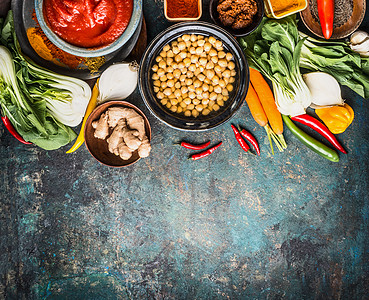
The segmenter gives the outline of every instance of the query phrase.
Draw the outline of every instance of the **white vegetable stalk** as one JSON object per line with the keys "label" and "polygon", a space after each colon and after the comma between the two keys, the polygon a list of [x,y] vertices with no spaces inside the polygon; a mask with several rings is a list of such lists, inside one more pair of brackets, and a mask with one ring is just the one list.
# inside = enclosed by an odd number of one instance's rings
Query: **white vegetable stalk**
{"label": "white vegetable stalk", "polygon": [[312,103],[310,106],[314,108],[323,107],[327,107],[337,105],[343,105],[344,101],[341,96],[341,90],[339,84],[335,78],[329,74],[322,72],[312,72],[312,73],[303,74],[303,78],[311,93],[312,97]]}
{"label": "white vegetable stalk", "polygon": [[100,103],[109,100],[121,100],[126,98],[133,93],[136,88],[138,80],[138,64],[134,61],[130,63],[119,63],[109,66],[102,74],[99,80],[98,88],[99,90],[98,102]]}
{"label": "white vegetable stalk", "polygon": [[350,47],[353,51],[358,53],[363,57],[369,57],[369,35],[367,32],[361,31],[356,31],[351,35],[350,42]]}

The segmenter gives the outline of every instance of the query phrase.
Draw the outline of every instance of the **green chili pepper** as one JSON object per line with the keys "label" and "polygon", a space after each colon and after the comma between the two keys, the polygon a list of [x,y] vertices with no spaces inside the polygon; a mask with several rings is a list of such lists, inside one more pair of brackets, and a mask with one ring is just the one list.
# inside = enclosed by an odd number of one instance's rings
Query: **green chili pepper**
{"label": "green chili pepper", "polygon": [[338,162],[339,160],[339,156],[338,156],[337,152],[310,136],[306,133],[297,127],[292,121],[289,116],[283,115],[282,116],[282,117],[286,125],[293,134],[305,145],[309,148],[316,153],[329,160],[333,162]]}

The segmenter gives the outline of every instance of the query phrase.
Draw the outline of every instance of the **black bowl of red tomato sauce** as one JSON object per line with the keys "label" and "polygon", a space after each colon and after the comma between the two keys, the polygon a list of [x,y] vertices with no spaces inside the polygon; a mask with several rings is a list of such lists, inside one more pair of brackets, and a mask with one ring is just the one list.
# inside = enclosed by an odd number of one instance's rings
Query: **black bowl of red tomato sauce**
{"label": "black bowl of red tomato sauce", "polygon": [[124,46],[133,48],[136,41],[132,37],[140,31],[142,23],[142,0],[115,0],[99,1],[96,5],[89,1],[77,0],[35,0],[35,8],[37,19],[41,28],[52,43],[61,49],[73,55],[84,57],[96,57],[113,54]]}

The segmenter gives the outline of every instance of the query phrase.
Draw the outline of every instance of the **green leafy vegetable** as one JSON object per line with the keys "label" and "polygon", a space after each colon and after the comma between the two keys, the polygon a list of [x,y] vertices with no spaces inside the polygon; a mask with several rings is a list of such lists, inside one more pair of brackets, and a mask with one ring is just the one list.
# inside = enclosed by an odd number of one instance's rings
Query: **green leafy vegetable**
{"label": "green leafy vegetable", "polygon": [[238,39],[243,48],[251,67],[259,71],[270,80],[272,81],[277,107],[282,114],[294,116],[305,113],[305,109],[311,104],[311,95],[309,90],[302,78],[299,65],[301,48],[303,44],[304,40],[300,39],[297,28],[295,15],[290,16],[279,20],[264,18],[260,26],[251,35]]}
{"label": "green leafy vegetable", "polygon": [[325,72],[335,77],[339,83],[348,87],[364,98],[369,98],[369,58],[363,57],[351,50],[349,43],[337,41],[318,40],[308,36],[300,32],[300,36],[306,39],[305,40],[301,51],[300,62],[300,66],[309,70]]}
{"label": "green leafy vegetable", "polygon": [[47,150],[57,149],[73,140],[77,136],[69,126],[77,126],[82,119],[91,94],[91,90],[87,83],[81,80],[56,74],[40,67],[22,55],[14,30],[14,24],[12,12],[10,11],[5,21],[0,21],[1,26],[0,39],[0,83],[0,105],[4,114],[9,118],[19,134],[25,139]]}

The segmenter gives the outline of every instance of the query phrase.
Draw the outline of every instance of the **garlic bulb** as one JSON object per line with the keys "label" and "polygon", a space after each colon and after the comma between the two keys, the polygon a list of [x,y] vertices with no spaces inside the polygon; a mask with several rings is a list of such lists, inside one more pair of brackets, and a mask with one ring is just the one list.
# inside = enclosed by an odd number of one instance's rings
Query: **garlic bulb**
{"label": "garlic bulb", "polygon": [[117,63],[110,66],[104,71],[100,77],[98,85],[99,90],[98,103],[104,102],[108,100],[121,100],[127,98],[136,88],[138,80],[138,65],[135,61],[130,63]]}
{"label": "garlic bulb", "polygon": [[310,106],[314,108],[321,107],[327,107],[335,105],[343,105],[344,101],[341,96],[341,90],[339,84],[336,79],[332,76],[326,73],[322,72],[311,72],[303,75],[303,79],[308,87],[311,93],[312,99],[312,103]]}
{"label": "garlic bulb", "polygon": [[351,35],[350,42],[350,47],[353,51],[358,53],[363,57],[369,57],[369,35],[367,32],[361,31],[356,31]]}

